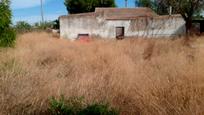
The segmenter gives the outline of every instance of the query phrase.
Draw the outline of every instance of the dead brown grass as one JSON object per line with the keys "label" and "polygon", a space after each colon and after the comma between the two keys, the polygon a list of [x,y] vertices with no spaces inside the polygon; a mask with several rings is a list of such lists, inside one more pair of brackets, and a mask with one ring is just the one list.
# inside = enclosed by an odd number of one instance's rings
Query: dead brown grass
{"label": "dead brown grass", "polygon": [[12,49],[0,49],[0,114],[4,115],[8,114],[12,115],[42,114],[46,114],[48,98],[52,96],[58,97],[63,94],[65,97],[84,96],[87,102],[100,101],[109,102],[111,105],[120,109],[122,115],[200,115],[204,114],[204,57],[204,46],[202,48],[203,38],[193,40],[190,44],[191,47],[184,45],[183,39],[172,40],[156,39],[130,39],[119,41],[109,40],[95,40],[89,43],[72,42],[57,39],[45,33],[30,33],[19,36],[16,48]]}

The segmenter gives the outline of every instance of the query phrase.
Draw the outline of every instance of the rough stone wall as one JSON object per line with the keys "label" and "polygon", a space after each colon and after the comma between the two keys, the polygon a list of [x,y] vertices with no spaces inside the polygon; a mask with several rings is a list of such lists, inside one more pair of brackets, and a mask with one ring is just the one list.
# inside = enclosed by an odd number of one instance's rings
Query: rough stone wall
{"label": "rough stone wall", "polygon": [[112,19],[110,20],[106,20],[103,15],[104,14],[88,13],[90,14],[78,15],[70,16],[60,17],[60,33],[62,38],[66,38],[71,39],[73,40],[77,38],[78,34],[88,34],[92,36],[98,36],[104,38],[115,38],[116,36],[116,27],[124,27],[125,29],[125,37],[132,37],[136,36],[149,37],[165,37],[176,36],[180,35],[185,34],[185,22],[182,18],[181,16],[167,16],[147,17],[138,17],[134,19],[116,20]]}

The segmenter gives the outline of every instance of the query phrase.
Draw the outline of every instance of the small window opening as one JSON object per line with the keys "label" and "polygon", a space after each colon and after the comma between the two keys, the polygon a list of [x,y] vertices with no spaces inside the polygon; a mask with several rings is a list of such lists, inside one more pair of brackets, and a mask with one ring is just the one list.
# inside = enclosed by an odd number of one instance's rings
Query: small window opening
{"label": "small window opening", "polygon": [[80,40],[82,42],[89,42],[90,41],[90,37],[89,34],[78,34],[78,40]]}
{"label": "small window opening", "polygon": [[123,27],[116,27],[116,39],[121,40],[119,39],[124,39],[125,34],[124,36],[125,33],[123,32],[125,32],[125,28]]}

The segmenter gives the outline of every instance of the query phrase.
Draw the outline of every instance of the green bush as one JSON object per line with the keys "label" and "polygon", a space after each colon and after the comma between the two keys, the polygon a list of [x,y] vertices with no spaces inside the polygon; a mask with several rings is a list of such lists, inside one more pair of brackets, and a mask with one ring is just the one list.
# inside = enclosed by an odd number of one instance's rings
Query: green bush
{"label": "green bush", "polygon": [[83,13],[90,12],[94,12],[96,7],[116,7],[115,0],[65,0],[65,3],[64,3],[67,9],[67,10],[70,14]]}
{"label": "green bush", "polygon": [[53,26],[53,22],[44,22],[38,23],[40,22],[36,23],[35,22],[34,27],[37,29],[44,30],[50,28],[54,27]]}
{"label": "green bush", "polygon": [[11,23],[11,11],[9,6],[10,4],[9,0],[1,0],[0,5],[0,47],[10,47],[14,45],[16,36],[15,33],[15,31],[10,27]]}
{"label": "green bush", "polygon": [[47,29],[59,29],[59,22],[58,20],[54,20],[56,21],[44,22],[42,23],[38,22],[33,25],[31,25],[28,23],[24,21],[20,21],[16,23],[15,28],[15,30],[19,33],[23,33],[38,30],[36,31],[40,30],[38,31],[43,31]]}
{"label": "green bush", "polygon": [[119,113],[115,110],[112,108],[111,108],[106,104],[107,105],[103,104],[91,104],[93,105],[89,105],[85,108],[79,112],[79,115],[118,115]]}
{"label": "green bush", "polygon": [[51,98],[50,103],[50,105],[49,110],[52,115],[119,115],[119,112],[112,108],[107,105],[109,104],[94,104],[86,105],[84,101],[83,103],[83,98],[73,98],[66,100],[65,100],[63,96],[58,100],[55,98]]}
{"label": "green bush", "polygon": [[24,21],[20,21],[16,23],[15,28],[16,31],[22,33],[26,32],[30,32],[32,30],[32,26],[28,23]]}
{"label": "green bush", "polygon": [[15,30],[11,28],[7,28],[3,30],[1,34],[0,32],[0,47],[13,47],[15,45],[16,35]]}
{"label": "green bush", "polygon": [[11,11],[9,7],[9,3],[11,3],[7,0],[0,0],[1,1],[0,4],[0,33],[2,33],[2,31],[6,28],[10,26],[11,22]]}
{"label": "green bush", "polygon": [[54,97],[50,99],[50,106],[49,111],[50,109],[51,114],[56,115],[77,115],[77,114],[80,110],[82,108],[81,101],[79,98],[74,98],[67,100],[66,101],[62,95],[61,98],[58,100],[54,98]]}

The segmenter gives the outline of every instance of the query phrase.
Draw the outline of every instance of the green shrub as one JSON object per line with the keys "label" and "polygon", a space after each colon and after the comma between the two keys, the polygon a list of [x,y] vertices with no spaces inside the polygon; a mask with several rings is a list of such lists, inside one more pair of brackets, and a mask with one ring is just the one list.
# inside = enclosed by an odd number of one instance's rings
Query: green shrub
{"label": "green shrub", "polygon": [[64,99],[63,98],[59,100],[57,100],[53,98],[52,97],[50,104],[50,108],[49,109],[51,112],[51,114],[56,115],[73,115],[74,114],[73,107],[67,106],[67,104],[66,104]]}
{"label": "green shrub", "polygon": [[34,26],[37,30],[38,29],[44,30],[50,28],[52,28],[53,24],[53,22],[43,22],[39,23],[35,23]]}
{"label": "green shrub", "polygon": [[103,104],[94,104],[90,105],[85,108],[81,111],[80,111],[79,115],[118,115],[119,113],[115,110],[112,108],[111,108],[106,104],[107,105]]}
{"label": "green shrub", "polygon": [[50,103],[50,105],[49,110],[52,115],[119,115],[119,112],[112,108],[107,105],[109,104],[103,104],[97,103],[99,104],[94,104],[86,105],[84,101],[83,103],[83,98],[71,98],[67,100],[65,100],[63,96],[58,100],[55,98],[51,98]]}
{"label": "green shrub", "polygon": [[61,97],[58,101],[56,98],[52,97],[50,100],[50,106],[49,111],[50,109],[51,114],[56,115],[77,115],[83,107],[83,106],[82,102],[83,98],[71,98],[67,100],[66,101],[62,95]]}
{"label": "green shrub", "polygon": [[15,31],[10,27],[11,23],[11,11],[9,6],[10,4],[9,0],[1,0],[0,5],[0,47],[10,47],[14,45],[16,36],[15,33]]}
{"label": "green shrub", "polygon": [[16,31],[21,33],[28,32],[32,30],[32,26],[28,23],[24,21],[20,21],[16,23],[15,27]]}
{"label": "green shrub", "polygon": [[9,3],[11,3],[7,0],[0,0],[1,1],[0,4],[0,33],[2,33],[2,31],[6,28],[10,26],[11,22],[11,11],[9,7]]}
{"label": "green shrub", "polygon": [[42,22],[40,23],[38,22],[34,24],[34,28],[37,29],[43,30],[48,29],[59,29],[59,20],[55,20],[53,21]]}
{"label": "green shrub", "polygon": [[16,35],[15,30],[11,28],[7,28],[3,30],[1,34],[0,32],[0,46],[3,47],[13,47],[15,45]]}

